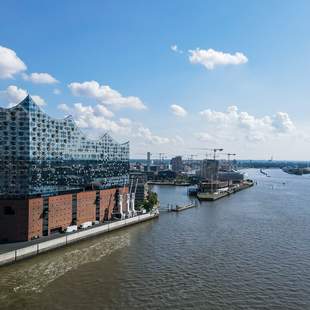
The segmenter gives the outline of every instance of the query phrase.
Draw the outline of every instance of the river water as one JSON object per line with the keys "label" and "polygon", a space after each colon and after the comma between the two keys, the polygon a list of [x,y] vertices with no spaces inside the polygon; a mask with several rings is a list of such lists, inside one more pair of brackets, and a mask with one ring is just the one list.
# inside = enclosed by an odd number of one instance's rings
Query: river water
{"label": "river water", "polygon": [[[178,213],[161,212],[160,218],[92,239],[12,265],[0,268],[0,309],[45,309],[210,309],[310,309],[310,176],[298,176],[286,174],[279,170],[267,170],[270,177],[264,176],[254,169],[246,171],[250,177],[257,181],[257,185],[253,187],[215,202],[206,202],[195,208]],[[163,209],[169,203],[187,203],[186,187],[157,187],[153,188],[158,192]]]}

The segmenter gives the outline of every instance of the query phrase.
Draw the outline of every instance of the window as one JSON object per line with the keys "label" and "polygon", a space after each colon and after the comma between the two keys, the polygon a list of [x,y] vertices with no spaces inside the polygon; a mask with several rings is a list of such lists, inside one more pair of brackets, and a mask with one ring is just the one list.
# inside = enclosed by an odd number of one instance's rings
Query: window
{"label": "window", "polygon": [[15,215],[15,213],[14,209],[10,206],[5,206],[4,209],[4,215]]}

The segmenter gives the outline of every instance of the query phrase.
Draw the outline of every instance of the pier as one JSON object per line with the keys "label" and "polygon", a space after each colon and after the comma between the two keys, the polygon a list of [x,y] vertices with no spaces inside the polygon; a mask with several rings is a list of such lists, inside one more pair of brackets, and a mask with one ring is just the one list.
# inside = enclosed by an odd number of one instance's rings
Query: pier
{"label": "pier", "polygon": [[197,197],[199,200],[210,201],[214,201],[225,197],[235,193],[253,186],[254,184],[254,182],[249,180],[238,186],[232,187],[225,191],[207,192],[197,192]]}
{"label": "pier", "polygon": [[191,185],[191,183],[185,182],[168,181],[148,181],[147,183],[150,185],[159,185],[176,186],[184,186],[186,187]]}
{"label": "pier", "polygon": [[176,205],[175,208],[172,208],[168,210],[171,212],[180,212],[191,208],[196,207],[196,205],[191,203],[191,204],[184,205],[182,206]]}

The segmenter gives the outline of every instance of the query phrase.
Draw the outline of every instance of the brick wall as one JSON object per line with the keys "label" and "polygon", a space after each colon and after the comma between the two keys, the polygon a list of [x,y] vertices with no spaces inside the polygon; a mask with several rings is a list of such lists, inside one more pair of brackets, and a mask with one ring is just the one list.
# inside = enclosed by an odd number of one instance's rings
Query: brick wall
{"label": "brick wall", "polygon": [[48,219],[49,233],[53,230],[57,229],[62,230],[66,228],[71,224],[72,220],[72,194],[67,194],[65,195],[60,195],[49,197],[49,214]]}
{"label": "brick wall", "polygon": [[115,205],[116,200],[115,199],[116,189],[109,189],[105,190],[100,190],[100,221],[107,220],[107,219],[110,220],[112,216],[112,212]]}
{"label": "brick wall", "polygon": [[77,194],[77,225],[79,225],[82,223],[89,221],[95,221],[96,219],[96,191],[89,191],[85,192],[81,192]]}
{"label": "brick wall", "polygon": [[[0,200],[0,242],[4,242],[25,241],[37,236],[41,237],[43,228],[43,198],[30,198],[22,200]],[[49,209],[48,217],[49,221],[49,233],[54,229],[64,229],[72,223],[72,194],[60,195],[48,197]],[[77,225],[89,221],[96,221],[96,191],[88,191],[77,193]],[[99,210],[100,222],[107,219],[111,220],[112,212],[116,202],[115,196],[118,189],[100,190],[100,199]],[[126,195],[128,192],[128,187],[119,189],[123,197],[123,210],[126,211]]]}
{"label": "brick wall", "polygon": [[28,200],[28,234],[27,239],[30,240],[34,237],[37,236],[41,237],[42,235],[43,215],[43,199],[41,198],[34,198]]}

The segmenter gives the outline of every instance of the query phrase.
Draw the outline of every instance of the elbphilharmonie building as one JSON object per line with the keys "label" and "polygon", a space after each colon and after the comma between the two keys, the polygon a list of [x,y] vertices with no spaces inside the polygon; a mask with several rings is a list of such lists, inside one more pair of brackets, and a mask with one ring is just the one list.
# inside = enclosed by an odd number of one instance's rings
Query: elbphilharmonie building
{"label": "elbphilharmonie building", "polygon": [[118,144],[108,133],[97,140],[91,140],[81,131],[70,116],[63,119],[55,119],[47,115],[28,95],[22,102],[11,108],[0,108],[0,241],[28,240],[34,237],[38,237],[58,231],[71,224],[77,224],[86,220],[102,220],[110,218],[120,193],[128,192],[129,158],[129,143]]}

